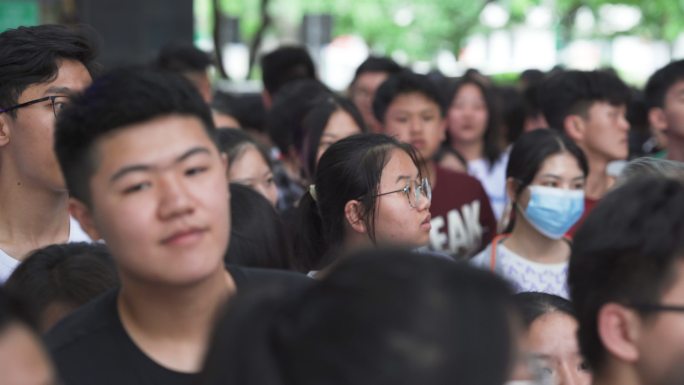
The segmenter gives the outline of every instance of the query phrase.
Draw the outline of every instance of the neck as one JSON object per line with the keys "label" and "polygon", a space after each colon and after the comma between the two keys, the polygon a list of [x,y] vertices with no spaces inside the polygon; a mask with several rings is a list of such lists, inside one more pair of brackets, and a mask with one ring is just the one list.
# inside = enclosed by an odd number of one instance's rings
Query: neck
{"label": "neck", "polygon": [[675,161],[684,162],[684,139],[674,135],[668,135],[667,155],[667,159]]}
{"label": "neck", "polygon": [[484,147],[484,142],[481,140],[469,142],[465,142],[452,140],[450,145],[459,152],[468,162],[479,159],[483,157]]}
{"label": "neck", "polygon": [[509,238],[505,240],[505,244],[508,249],[525,258],[535,262],[552,264],[568,261],[570,253],[570,248],[567,242],[562,239],[552,239],[545,236],[532,227],[518,210],[514,228]]}
{"label": "neck", "polygon": [[21,179],[0,170],[0,226],[0,247],[8,254],[22,260],[26,254],[32,250],[50,244],[67,242],[69,235],[68,195],[66,191],[52,191],[32,186],[21,181]]}
{"label": "neck", "polygon": [[607,169],[608,161],[596,156],[590,156],[588,152],[586,152],[589,166],[589,173],[587,177],[585,189],[585,195],[589,198],[594,199],[598,199],[602,198],[614,183],[615,179],[607,174]]}
{"label": "neck", "polygon": [[122,276],[122,286],[118,299],[118,308],[122,324],[137,346],[156,361],[171,369],[186,372],[195,372],[199,371],[204,353],[208,343],[210,332],[221,306],[236,290],[235,284],[229,273],[223,269],[218,269],[212,276],[199,283],[190,286],[172,287],[157,284],[143,283]]}

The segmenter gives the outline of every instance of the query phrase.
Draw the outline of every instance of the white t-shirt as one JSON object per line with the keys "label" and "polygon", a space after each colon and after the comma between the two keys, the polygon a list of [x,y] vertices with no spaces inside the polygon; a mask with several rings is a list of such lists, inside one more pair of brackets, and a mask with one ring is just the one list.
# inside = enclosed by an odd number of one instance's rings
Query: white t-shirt
{"label": "white t-shirt", "polygon": [[[0,284],[4,284],[4,283],[20,263],[20,261],[10,256],[2,250],[0,248]],[[70,217],[69,239],[68,239],[67,243],[82,242],[91,242],[91,240],[87,234],[83,231],[78,222],[74,218]]]}
{"label": "white t-shirt", "polygon": [[[508,249],[502,244],[498,242],[496,249],[494,272],[508,280],[513,286],[515,292],[542,292],[557,295],[567,299],[569,298],[567,283],[568,262],[553,264],[544,264],[531,261],[515,253]],[[491,270],[492,244],[490,243],[483,251],[470,260],[471,264],[484,269]]]}
{"label": "white t-shirt", "polygon": [[483,186],[489,198],[491,206],[497,220],[501,219],[507,201],[506,190],[506,171],[509,155],[508,150],[503,152],[498,160],[490,170],[488,160],[482,159],[473,160],[468,162],[468,173],[472,176],[478,179]]}

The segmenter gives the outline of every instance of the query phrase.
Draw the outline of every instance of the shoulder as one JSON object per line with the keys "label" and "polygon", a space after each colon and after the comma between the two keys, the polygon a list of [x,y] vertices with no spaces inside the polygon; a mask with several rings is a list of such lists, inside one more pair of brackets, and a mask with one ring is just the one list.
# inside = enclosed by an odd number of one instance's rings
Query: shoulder
{"label": "shoulder", "polygon": [[62,351],[75,347],[83,343],[91,343],[93,336],[111,329],[116,325],[117,321],[116,299],[118,295],[118,289],[113,289],[78,309],[62,320],[46,334],[45,339],[48,349],[56,356],[60,356]]}
{"label": "shoulder", "polygon": [[482,189],[481,183],[474,177],[465,173],[461,172],[457,172],[453,171],[437,166],[436,169],[436,173],[439,185],[440,184],[450,185],[455,184],[465,187],[477,188]]}
{"label": "shoulder", "polygon": [[469,263],[474,266],[482,268],[489,268],[491,254],[492,244],[490,243],[480,252],[469,260]]}
{"label": "shoulder", "polygon": [[291,271],[272,269],[245,267],[234,265],[228,265],[226,268],[231,275],[238,289],[249,287],[257,286],[261,287],[266,286],[278,286],[286,289],[289,288],[298,289],[312,284],[313,280],[307,276],[301,273]]}

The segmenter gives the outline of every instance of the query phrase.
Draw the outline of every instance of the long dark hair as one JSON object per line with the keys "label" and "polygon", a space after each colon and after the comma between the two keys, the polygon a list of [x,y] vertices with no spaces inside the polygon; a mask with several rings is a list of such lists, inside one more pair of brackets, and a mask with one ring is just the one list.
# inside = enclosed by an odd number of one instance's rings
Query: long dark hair
{"label": "long dark hair", "polygon": [[[483,156],[487,161],[491,169],[503,153],[500,147],[500,120],[499,111],[493,91],[486,85],[472,76],[467,76],[460,79],[453,84],[448,94],[448,109],[451,105],[461,89],[467,85],[475,85],[480,91],[487,110],[487,121],[485,127],[483,152]],[[447,129],[446,138],[446,143],[451,144],[451,137]]]}
{"label": "long dark hair", "polygon": [[[511,200],[511,203],[515,204],[519,195],[534,179],[545,160],[551,156],[561,153],[567,153],[575,158],[584,176],[587,176],[589,170],[587,160],[582,150],[570,139],[555,130],[545,129],[539,129],[521,135],[512,148],[509,158],[506,171],[506,177],[514,179],[517,183],[514,196]],[[506,232],[512,231],[515,221],[511,220],[507,227]]]}
{"label": "long dark hair", "polygon": [[346,236],[344,206],[351,200],[359,200],[363,208],[361,215],[367,227],[369,238],[375,243],[375,220],[376,194],[381,179],[382,171],[390,158],[392,150],[399,149],[409,155],[421,174],[419,157],[410,145],[399,142],[395,139],[381,134],[359,134],[344,139],[334,144],[323,154],[317,167],[312,186],[300,202],[298,209],[299,234],[295,241],[295,255],[302,259],[302,263],[310,269],[320,268],[323,256],[333,249],[341,246]]}
{"label": "long dark hair", "polygon": [[327,95],[316,101],[304,117],[302,121],[302,130],[305,134],[299,147],[301,148],[301,158],[306,176],[310,179],[315,175],[318,148],[324,131],[330,119],[335,112],[340,111],[348,113],[352,118],[362,133],[368,132],[358,109],[349,100],[333,95]]}

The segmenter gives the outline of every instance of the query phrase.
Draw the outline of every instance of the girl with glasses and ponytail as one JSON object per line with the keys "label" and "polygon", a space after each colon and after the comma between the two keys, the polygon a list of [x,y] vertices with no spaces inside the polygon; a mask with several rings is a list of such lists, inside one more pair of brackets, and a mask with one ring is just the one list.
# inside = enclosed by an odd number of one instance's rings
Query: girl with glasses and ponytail
{"label": "girl with glasses and ponytail", "polygon": [[323,153],[313,176],[313,182],[300,202],[298,209],[298,233],[295,238],[295,254],[305,271],[319,270],[325,267],[339,255],[351,250],[379,246],[397,246],[411,249],[425,246],[429,243],[431,188],[421,168],[418,156],[410,145],[399,142],[395,139],[381,134],[359,134],[341,140],[333,144]]}
{"label": "girl with glasses and ponytail", "polygon": [[587,160],[580,148],[570,140],[553,130],[542,129],[522,135],[512,149],[506,171],[506,189],[511,205],[511,220],[505,233],[495,238],[487,248],[471,260],[473,264],[493,271],[510,280],[517,292],[530,291],[543,292],[569,298],[566,280],[571,243],[563,236],[580,218],[584,209],[584,195],[583,191],[588,170]]}

